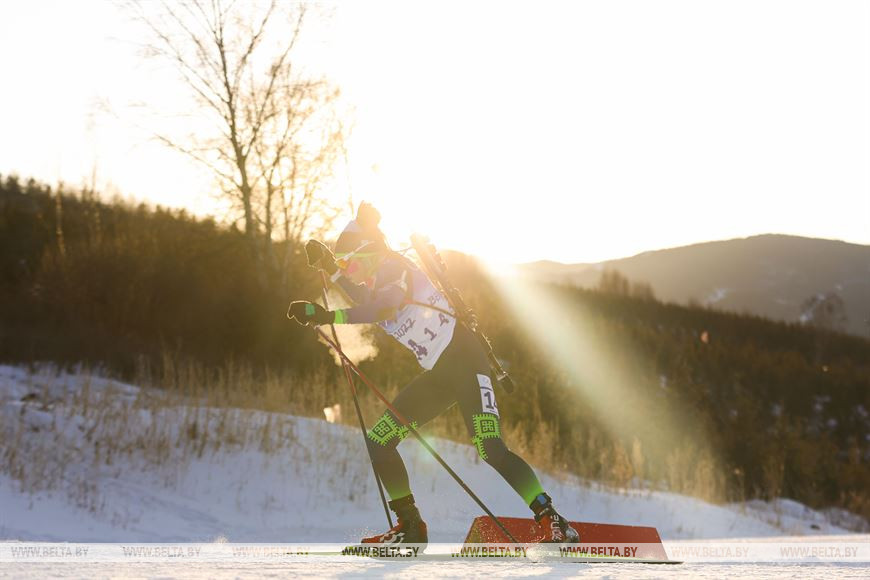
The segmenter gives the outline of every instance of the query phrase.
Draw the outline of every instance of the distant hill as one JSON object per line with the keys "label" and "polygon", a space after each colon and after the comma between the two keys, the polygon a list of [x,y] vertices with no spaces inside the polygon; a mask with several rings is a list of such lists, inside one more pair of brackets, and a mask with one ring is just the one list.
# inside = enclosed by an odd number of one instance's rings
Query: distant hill
{"label": "distant hill", "polygon": [[843,331],[866,337],[870,331],[870,246],[831,240],[769,234],[642,253],[632,257],[593,264],[564,264],[548,261],[525,264],[521,267],[525,274],[535,279],[589,287],[596,286],[604,269],[615,269],[634,282],[649,282],[659,299],[684,304],[692,301],[722,310],[751,313],[778,320],[797,322],[806,314],[801,306],[814,295],[835,293],[842,299],[847,317]]}

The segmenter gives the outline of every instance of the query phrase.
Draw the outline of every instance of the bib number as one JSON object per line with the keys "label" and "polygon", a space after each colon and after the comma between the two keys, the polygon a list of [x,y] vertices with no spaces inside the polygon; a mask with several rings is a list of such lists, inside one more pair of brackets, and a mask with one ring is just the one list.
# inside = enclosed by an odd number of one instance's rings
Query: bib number
{"label": "bib number", "polygon": [[482,412],[493,414],[499,417],[499,413],[491,380],[488,375],[476,374],[480,390]]}

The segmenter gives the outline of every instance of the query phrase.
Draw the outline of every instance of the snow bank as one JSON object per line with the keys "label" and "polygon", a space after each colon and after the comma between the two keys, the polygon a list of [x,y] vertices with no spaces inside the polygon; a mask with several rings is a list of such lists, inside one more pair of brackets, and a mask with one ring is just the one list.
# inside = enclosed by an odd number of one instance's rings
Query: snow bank
{"label": "snow bank", "polygon": [[[0,451],[5,461],[0,468],[0,539],[91,542],[212,541],[221,538],[236,542],[346,542],[385,528],[386,523],[359,430],[321,420],[264,412],[149,403],[144,389],[94,377],[46,372],[32,374],[18,368],[0,366]],[[541,473],[542,482],[563,513],[575,520],[656,526],[664,539],[687,539],[836,534],[848,533],[821,514],[789,500],[722,507],[673,493],[608,489],[571,477],[556,477]],[[407,440],[400,446],[421,511],[429,523],[431,541],[460,541],[480,510],[415,440]],[[471,447],[433,438],[432,444],[496,514],[528,517],[528,508]]]}

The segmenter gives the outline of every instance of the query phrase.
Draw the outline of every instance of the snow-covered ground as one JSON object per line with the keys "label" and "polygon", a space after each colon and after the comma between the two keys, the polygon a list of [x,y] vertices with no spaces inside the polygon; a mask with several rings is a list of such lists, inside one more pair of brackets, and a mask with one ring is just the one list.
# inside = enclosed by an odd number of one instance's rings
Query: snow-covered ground
{"label": "snow-covered ground", "polygon": [[[0,366],[0,541],[103,542],[351,542],[366,534],[385,529],[385,519],[358,428],[328,423],[324,420],[237,409],[216,409],[193,404],[171,404],[143,389],[93,377],[45,372],[33,374],[16,367]],[[582,521],[655,526],[664,540],[841,535],[851,531],[831,523],[831,517],[789,500],[720,506],[672,493],[608,489],[573,478],[542,474],[542,482],[566,516]],[[408,465],[417,502],[429,525],[431,542],[460,542],[480,510],[414,440],[408,440],[399,447]],[[528,508],[470,447],[435,439],[433,445],[497,515],[528,517]],[[334,573],[356,575],[389,573],[384,563],[355,563]],[[396,573],[430,573],[435,562],[393,569]],[[452,575],[482,574],[491,564],[460,572],[442,564],[438,571]],[[266,575],[272,568],[246,569],[242,565],[232,575]],[[558,566],[524,574],[561,574],[569,571]],[[17,571],[39,575],[42,564],[30,563]],[[156,567],[144,575],[188,574]],[[332,564],[324,563],[317,573],[331,576]],[[500,574],[509,572],[506,564],[496,564]],[[869,569],[845,567],[844,574]],[[849,522],[847,514],[837,513],[840,522]],[[591,574],[607,573],[598,564]],[[89,574],[84,567],[71,575]],[[62,566],[51,573],[66,575]]]}

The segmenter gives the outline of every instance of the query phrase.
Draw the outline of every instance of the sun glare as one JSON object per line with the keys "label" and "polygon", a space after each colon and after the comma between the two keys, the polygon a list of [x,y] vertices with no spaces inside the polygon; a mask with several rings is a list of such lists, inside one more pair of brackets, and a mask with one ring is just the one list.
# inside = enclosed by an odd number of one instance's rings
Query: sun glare
{"label": "sun glare", "polygon": [[439,152],[451,145],[441,141],[431,141],[423,148],[416,148],[412,151],[403,151],[387,138],[369,134],[363,129],[354,133],[350,141],[347,169],[347,188],[356,206],[363,200],[373,203],[382,215],[381,226],[393,248],[407,247],[412,232],[427,235],[438,248],[455,250],[492,260],[500,260],[499,237],[505,233],[503,228],[492,216],[498,212],[487,200],[479,196],[462,196],[456,194],[477,179],[468,168],[445,168],[444,171],[453,171],[451,179],[457,187],[449,192],[441,188],[442,179],[433,179],[422,166],[438,158]]}
{"label": "sun glare", "polygon": [[489,271],[493,284],[511,310],[518,332],[525,334],[537,347],[553,372],[578,396],[582,405],[593,410],[596,418],[617,440],[629,441],[637,435],[664,456],[689,442],[695,449],[703,450],[713,456],[709,443],[701,437],[701,429],[693,424],[691,411],[683,409],[680,401],[661,402],[658,384],[650,385],[651,376],[655,377],[655,365],[641,353],[632,351],[630,341],[621,340],[619,344],[609,342],[596,325],[595,318],[581,301],[567,298],[552,287],[543,287],[514,274],[509,280],[502,276],[513,272],[509,267]]}

